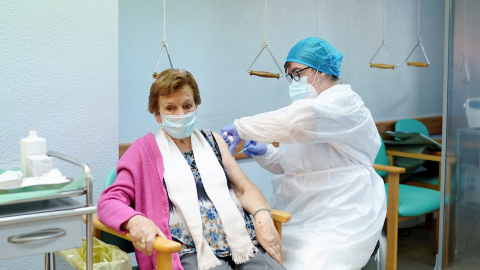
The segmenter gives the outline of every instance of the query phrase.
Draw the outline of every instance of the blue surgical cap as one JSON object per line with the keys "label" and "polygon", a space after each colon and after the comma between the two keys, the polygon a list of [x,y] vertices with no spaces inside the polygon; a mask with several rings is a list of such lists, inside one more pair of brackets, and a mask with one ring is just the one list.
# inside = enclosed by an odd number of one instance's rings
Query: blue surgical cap
{"label": "blue surgical cap", "polygon": [[292,47],[287,57],[286,62],[293,62],[300,63],[318,70],[324,73],[338,77],[340,76],[340,67],[342,62],[343,56],[338,50],[325,40],[315,37],[310,37],[302,40]]}

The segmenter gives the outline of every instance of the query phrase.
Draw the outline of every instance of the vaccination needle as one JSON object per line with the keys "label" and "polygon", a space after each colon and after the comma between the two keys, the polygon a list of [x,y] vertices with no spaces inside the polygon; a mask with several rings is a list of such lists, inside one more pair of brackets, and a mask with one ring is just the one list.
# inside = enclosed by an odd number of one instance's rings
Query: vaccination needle
{"label": "vaccination needle", "polygon": [[246,151],[247,149],[248,148],[243,148],[242,150],[237,153],[238,154],[240,154]]}

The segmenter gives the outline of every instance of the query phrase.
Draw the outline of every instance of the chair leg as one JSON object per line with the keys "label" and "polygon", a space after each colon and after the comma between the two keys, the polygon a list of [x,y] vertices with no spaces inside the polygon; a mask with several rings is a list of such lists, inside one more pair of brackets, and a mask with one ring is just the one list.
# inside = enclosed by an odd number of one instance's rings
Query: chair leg
{"label": "chair leg", "polygon": [[440,212],[438,211],[436,211],[437,215],[436,224],[436,233],[435,250],[435,254],[438,254],[439,252],[439,231],[440,225],[439,227],[440,219]]}
{"label": "chair leg", "polygon": [[395,229],[389,229],[387,233],[387,242],[386,265],[386,269],[391,270],[396,270],[397,268],[397,255],[398,235],[398,228]]}
{"label": "chair leg", "polygon": [[427,214],[425,218],[425,223],[426,227],[431,228],[435,227],[434,226],[434,213],[429,213],[431,214]]}

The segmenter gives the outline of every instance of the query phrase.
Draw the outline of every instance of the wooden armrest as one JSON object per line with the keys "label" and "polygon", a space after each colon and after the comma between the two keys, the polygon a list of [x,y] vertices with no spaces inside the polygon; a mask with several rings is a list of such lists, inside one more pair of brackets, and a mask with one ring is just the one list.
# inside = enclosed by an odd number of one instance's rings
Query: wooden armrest
{"label": "wooden armrest", "polygon": [[386,165],[377,164],[373,164],[373,168],[376,170],[383,171],[390,173],[395,173],[400,174],[405,172],[406,170],[405,168],[401,167]]}
{"label": "wooden armrest", "polygon": [[388,174],[386,177],[386,181],[389,185],[388,190],[387,215],[386,228],[387,226],[387,238],[386,269],[396,269],[397,263],[398,234],[398,226],[399,218],[398,214],[399,204],[399,175],[405,172],[405,168],[388,165],[373,164],[373,169],[388,172]]}
{"label": "wooden armrest", "polygon": [[[153,246],[156,251],[167,253],[172,253],[180,251],[182,247],[180,243],[161,237],[157,236]],[[100,230],[111,234],[124,239],[131,241],[130,233],[121,233],[111,228],[104,224],[99,220],[97,215],[93,215],[92,222],[93,220],[93,227]]]}
{"label": "wooden armrest", "polygon": [[421,159],[425,160],[441,162],[442,157],[439,155],[426,154],[416,153],[407,152],[391,150],[387,150],[387,155],[390,156],[405,157],[410,158]]}
{"label": "wooden armrest", "polygon": [[273,216],[273,220],[282,223],[286,223],[290,221],[291,219],[291,214],[286,212],[281,211],[273,209],[271,209],[272,215]]}
{"label": "wooden armrest", "polygon": [[[389,185],[388,196],[387,218],[398,220],[398,195],[400,182],[399,179],[400,174],[405,173],[406,169],[402,167],[387,165],[373,164],[373,169],[388,172],[386,179],[386,183],[390,184]],[[389,211],[388,209],[393,209]]]}

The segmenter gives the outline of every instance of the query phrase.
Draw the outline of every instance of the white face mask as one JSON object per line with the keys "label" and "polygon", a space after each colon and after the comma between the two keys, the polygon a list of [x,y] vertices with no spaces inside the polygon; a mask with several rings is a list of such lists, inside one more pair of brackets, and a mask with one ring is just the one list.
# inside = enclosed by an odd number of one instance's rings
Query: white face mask
{"label": "white face mask", "polygon": [[307,82],[309,77],[314,73],[312,72],[309,76],[305,76],[301,77],[299,81],[292,80],[292,81],[289,85],[289,93],[292,100],[293,101],[310,98],[315,98],[319,95],[318,94],[315,88]]}
{"label": "white face mask", "polygon": [[162,126],[167,132],[171,136],[178,139],[182,139],[190,136],[193,132],[196,126],[197,121],[196,120],[196,110],[190,113],[182,115],[161,115],[162,119]]}

